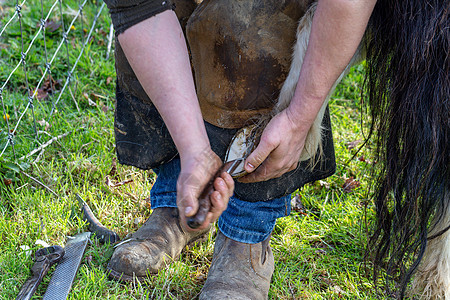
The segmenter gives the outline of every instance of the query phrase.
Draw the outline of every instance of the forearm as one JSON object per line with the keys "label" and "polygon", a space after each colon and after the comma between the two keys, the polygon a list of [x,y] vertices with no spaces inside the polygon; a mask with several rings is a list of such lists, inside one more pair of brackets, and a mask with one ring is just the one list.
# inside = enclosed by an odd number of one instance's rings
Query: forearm
{"label": "forearm", "polygon": [[198,153],[209,147],[209,143],[198,103],[185,40],[174,11],[166,11],[130,27],[118,36],[120,42],[126,56],[136,75],[149,97],[157,108],[169,130],[182,159],[191,154]]}
{"label": "forearm", "polygon": [[376,0],[319,0],[313,20],[310,37],[307,49],[295,93],[288,110],[291,117],[299,126],[309,128],[313,122],[331,88],[350,61],[359,45],[365,30]]}

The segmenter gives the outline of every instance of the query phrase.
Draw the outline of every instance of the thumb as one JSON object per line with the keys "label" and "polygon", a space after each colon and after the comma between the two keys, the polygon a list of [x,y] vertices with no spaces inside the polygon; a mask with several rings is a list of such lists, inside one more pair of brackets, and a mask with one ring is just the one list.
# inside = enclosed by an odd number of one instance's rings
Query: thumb
{"label": "thumb", "polygon": [[252,172],[261,165],[264,161],[274,149],[275,147],[272,146],[263,139],[262,138],[259,144],[255,150],[249,155],[245,162],[245,166],[244,167],[246,172],[250,173]]}
{"label": "thumb", "polygon": [[177,187],[177,199],[179,209],[180,207],[180,212],[184,216],[190,217],[195,214],[198,209],[198,200],[197,202],[199,191],[198,183],[192,182],[191,176],[184,177],[180,177]]}
{"label": "thumb", "polygon": [[198,200],[199,196],[193,189],[187,191],[182,200],[183,212],[186,217],[190,217],[194,215],[198,210]]}

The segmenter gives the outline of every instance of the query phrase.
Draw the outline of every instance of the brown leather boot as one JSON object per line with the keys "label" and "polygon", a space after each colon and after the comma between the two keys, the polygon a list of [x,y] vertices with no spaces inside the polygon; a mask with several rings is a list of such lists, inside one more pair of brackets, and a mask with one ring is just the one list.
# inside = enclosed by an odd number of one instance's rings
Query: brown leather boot
{"label": "brown leather boot", "polygon": [[203,231],[199,232],[187,232],[182,229],[179,220],[178,209],[165,207],[163,208],[156,208],[142,227],[132,234],[131,238],[126,240],[124,243],[117,247],[107,267],[110,277],[117,280],[126,281],[132,281],[134,278],[141,279],[145,278],[148,273],[155,273],[159,270],[164,267],[166,263],[177,259],[185,246],[203,238],[207,238],[211,226]]}
{"label": "brown leather boot", "polygon": [[225,237],[220,231],[215,242],[215,246],[213,260],[208,274],[207,279],[200,296],[200,300],[228,299],[239,300],[260,300],[267,299],[272,275],[274,270],[274,261],[273,254],[269,245],[270,237],[258,244],[247,244],[235,241]]}

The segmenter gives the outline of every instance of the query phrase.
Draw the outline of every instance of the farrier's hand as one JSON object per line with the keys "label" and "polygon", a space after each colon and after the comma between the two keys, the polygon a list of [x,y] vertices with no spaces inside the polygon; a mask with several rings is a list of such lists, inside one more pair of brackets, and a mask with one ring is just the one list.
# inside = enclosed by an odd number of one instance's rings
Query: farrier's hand
{"label": "farrier's hand", "polygon": [[[177,183],[177,204],[182,225],[186,230],[195,231],[186,225],[186,218],[195,215],[198,209],[198,200],[201,193],[206,185],[216,173],[218,169],[222,166],[222,161],[210,148],[201,152],[191,155],[185,155],[181,161],[181,171]],[[234,182],[230,175],[224,172],[214,182],[214,192],[210,195],[211,208],[203,224],[195,230],[200,230],[204,229],[217,219],[227,207],[229,199],[232,195],[234,190]]]}
{"label": "farrier's hand", "polygon": [[265,128],[261,137],[260,142],[256,149],[250,154],[245,163],[245,170],[250,173],[238,181],[246,183],[263,181],[279,177],[285,173],[293,170],[297,167],[300,156],[303,149],[306,137],[310,126],[303,124],[294,118],[289,108],[284,110],[274,117]]}

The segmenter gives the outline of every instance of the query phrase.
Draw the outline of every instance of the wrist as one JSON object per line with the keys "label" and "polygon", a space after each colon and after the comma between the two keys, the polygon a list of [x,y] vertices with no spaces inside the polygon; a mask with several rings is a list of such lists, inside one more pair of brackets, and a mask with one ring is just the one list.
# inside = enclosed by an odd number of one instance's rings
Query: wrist
{"label": "wrist", "polygon": [[196,142],[181,148],[178,150],[180,155],[181,166],[186,165],[186,163],[190,163],[194,160],[199,162],[208,158],[212,156],[214,153],[211,148],[208,140],[204,141],[196,141]]}
{"label": "wrist", "polygon": [[314,99],[294,101],[294,98],[291,104],[285,109],[287,117],[292,124],[295,129],[302,130],[309,129],[314,122],[318,113],[323,102],[321,99]]}

